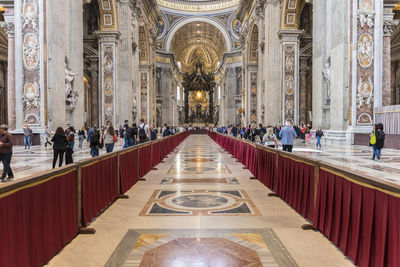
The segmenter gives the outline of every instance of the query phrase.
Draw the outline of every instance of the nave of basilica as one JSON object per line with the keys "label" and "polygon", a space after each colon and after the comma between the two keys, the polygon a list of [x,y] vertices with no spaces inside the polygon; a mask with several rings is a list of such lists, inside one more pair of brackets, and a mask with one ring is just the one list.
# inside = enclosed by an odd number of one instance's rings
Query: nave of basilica
{"label": "nave of basilica", "polygon": [[[0,266],[10,267],[51,266],[286,266],[377,266],[400,267],[400,88],[400,0],[0,0],[0,160],[3,164],[0,186],[0,230]],[[61,149],[60,167],[65,153],[67,166],[54,169]],[[62,149],[56,147],[56,135],[66,139]],[[92,141],[99,128],[98,144]]]}

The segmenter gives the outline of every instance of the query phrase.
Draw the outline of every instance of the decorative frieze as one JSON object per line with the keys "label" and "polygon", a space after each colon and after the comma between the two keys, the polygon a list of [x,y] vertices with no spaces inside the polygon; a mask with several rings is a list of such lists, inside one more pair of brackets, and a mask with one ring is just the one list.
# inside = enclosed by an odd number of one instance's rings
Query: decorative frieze
{"label": "decorative frieze", "polygon": [[145,120],[146,122],[147,120],[148,100],[148,72],[140,72],[140,98],[141,96],[140,102],[141,100],[141,105],[140,118]]}
{"label": "decorative frieze", "polygon": [[284,83],[283,81],[284,89],[284,110],[285,120],[291,120],[293,123],[295,119],[295,110],[294,112],[295,104],[295,64],[296,60],[295,57],[296,53],[295,52],[296,46],[291,44],[283,46],[284,56]]}
{"label": "decorative frieze", "polygon": [[257,72],[250,72],[250,122],[257,122],[257,82],[258,78]]}

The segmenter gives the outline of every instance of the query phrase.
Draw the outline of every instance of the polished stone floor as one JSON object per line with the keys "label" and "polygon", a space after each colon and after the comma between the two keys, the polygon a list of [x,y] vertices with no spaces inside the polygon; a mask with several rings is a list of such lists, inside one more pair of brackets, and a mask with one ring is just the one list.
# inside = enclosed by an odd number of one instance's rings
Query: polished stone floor
{"label": "polished stone floor", "polygon": [[49,262],[49,266],[172,266],[239,266],[353,266],[336,247],[318,232],[301,230],[301,226],[308,222],[278,198],[268,197],[269,190],[256,180],[251,180],[251,173],[215,143],[207,135],[191,135],[173,153],[146,176],[146,181],[141,181],[126,193],[130,199],[119,199],[91,224],[98,231],[93,235],[79,235]]}

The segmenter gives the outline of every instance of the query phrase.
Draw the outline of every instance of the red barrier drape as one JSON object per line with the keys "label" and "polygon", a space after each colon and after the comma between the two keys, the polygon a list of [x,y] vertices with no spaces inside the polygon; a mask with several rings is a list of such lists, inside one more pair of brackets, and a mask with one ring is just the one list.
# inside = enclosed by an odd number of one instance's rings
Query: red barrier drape
{"label": "red barrier drape", "polygon": [[74,171],[65,173],[23,188],[8,195],[0,196],[0,227],[1,231],[0,244],[0,266],[15,267],[23,267],[42,266],[47,262],[68,243],[75,237],[78,232],[77,205],[77,174],[75,169]]}
{"label": "red barrier drape", "polygon": [[276,167],[276,154],[272,152],[270,152],[260,148],[257,148],[257,166],[256,177],[266,186],[270,189],[274,189],[274,183],[276,176],[277,172]]}
{"label": "red barrier drape", "polygon": [[399,255],[400,247],[400,198],[370,187],[369,185],[360,185],[342,177],[321,169],[319,176],[319,181],[316,212],[314,222],[314,227],[318,229],[342,250],[346,256],[350,257],[356,265],[364,267],[365,266],[383,267],[384,266],[400,266],[400,259]]}
{"label": "red barrier drape", "polygon": [[143,177],[152,169],[151,152],[151,145],[146,145],[144,146],[139,148],[139,177]]}
{"label": "red barrier drape", "polygon": [[120,155],[120,193],[123,194],[127,192],[133,185],[137,183],[138,179],[138,149],[134,149],[134,150],[128,152]]}
{"label": "red barrier drape", "polygon": [[314,180],[315,176],[314,171],[314,166],[303,162],[296,161],[292,159],[281,156],[278,156],[278,173],[276,182],[274,182],[274,191],[286,202],[299,213],[309,220],[313,221],[314,211]]}
{"label": "red barrier drape", "polygon": [[102,159],[86,166],[82,166],[82,224],[85,226],[105,208],[115,200],[118,196],[117,171],[117,156],[113,156],[106,159]]}
{"label": "red barrier drape", "polygon": [[153,167],[159,164],[160,162],[160,142],[155,142],[157,143],[152,143],[152,162],[153,160],[152,165]]}

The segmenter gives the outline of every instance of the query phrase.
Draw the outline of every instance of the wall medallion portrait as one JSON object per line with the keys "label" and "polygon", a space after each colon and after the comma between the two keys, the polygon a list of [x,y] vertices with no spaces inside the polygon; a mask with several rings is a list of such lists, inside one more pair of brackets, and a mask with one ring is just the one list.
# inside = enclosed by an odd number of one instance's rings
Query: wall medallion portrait
{"label": "wall medallion portrait", "polygon": [[373,38],[369,33],[365,33],[360,36],[358,44],[358,59],[360,66],[361,66],[365,68],[370,67],[373,61],[373,50],[374,52],[373,43]]}
{"label": "wall medallion portrait", "polygon": [[360,10],[371,11],[374,9],[373,6],[373,1],[371,0],[359,0],[359,8]]}
{"label": "wall medallion portrait", "polygon": [[33,69],[37,67],[39,62],[39,42],[36,35],[32,34],[26,34],[24,38],[23,47],[23,56],[24,64],[26,68]]}
{"label": "wall medallion portrait", "polygon": [[360,125],[371,125],[372,123],[372,118],[370,114],[366,113],[362,113],[362,115],[361,113],[357,120],[357,124]]}
{"label": "wall medallion portrait", "polygon": [[24,87],[24,93],[23,97],[24,107],[25,110],[30,110],[33,108],[38,108],[39,104],[39,98],[38,87],[37,83],[26,83]]}
{"label": "wall medallion portrait", "polygon": [[286,94],[288,95],[292,95],[294,92],[294,77],[292,75],[288,75],[286,78]]}
{"label": "wall medallion portrait", "polygon": [[38,27],[38,11],[37,6],[35,2],[32,2],[28,3],[25,1],[23,8],[23,16],[22,14],[23,22],[23,28],[30,27],[33,29],[37,29]]}

